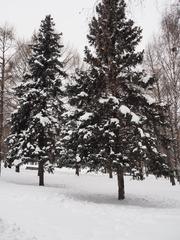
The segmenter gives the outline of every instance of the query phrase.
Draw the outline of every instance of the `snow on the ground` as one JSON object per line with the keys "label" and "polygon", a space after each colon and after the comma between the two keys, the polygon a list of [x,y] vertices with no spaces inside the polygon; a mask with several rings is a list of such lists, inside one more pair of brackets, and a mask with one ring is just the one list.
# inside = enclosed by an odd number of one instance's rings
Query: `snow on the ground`
{"label": "snow on the ground", "polygon": [[46,187],[38,187],[38,179],[36,171],[24,170],[19,174],[9,169],[4,169],[0,178],[0,240],[102,240],[180,240],[180,184],[172,187],[168,180],[162,179],[157,180],[152,176],[142,182],[133,181],[130,177],[126,177],[125,181],[126,191],[126,199],[123,201],[117,201],[117,189],[116,178],[110,180],[108,176],[83,174],[79,177],[75,176],[73,171],[62,170],[56,171],[54,175],[50,175],[46,174]]}
{"label": "snow on the ground", "polygon": [[21,229],[14,224],[10,224],[12,225],[5,223],[1,218],[0,220],[0,239],[3,240],[36,240],[36,238],[27,237],[27,236],[20,230]]}

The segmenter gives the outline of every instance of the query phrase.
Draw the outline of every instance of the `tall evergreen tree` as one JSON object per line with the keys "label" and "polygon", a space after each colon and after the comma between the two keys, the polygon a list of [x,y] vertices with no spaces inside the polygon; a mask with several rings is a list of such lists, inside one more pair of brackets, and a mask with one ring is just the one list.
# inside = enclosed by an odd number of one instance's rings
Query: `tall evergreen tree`
{"label": "tall evergreen tree", "polygon": [[47,164],[53,164],[56,159],[58,148],[56,142],[63,110],[63,104],[61,100],[63,92],[61,91],[62,79],[66,77],[66,74],[63,70],[63,66],[59,59],[61,56],[61,48],[63,47],[60,43],[61,34],[56,34],[52,17],[49,14],[41,23],[39,31],[34,40],[32,47],[32,55],[29,61],[29,67],[30,71],[25,76],[21,85],[16,88],[16,92],[19,102],[18,109],[12,114],[11,125],[12,123],[11,134],[7,140],[9,147],[9,152],[7,160],[10,165],[16,160],[18,160],[19,164],[24,164],[30,162],[38,162],[39,166],[39,185],[44,185],[44,169]]}
{"label": "tall evergreen tree", "polygon": [[85,47],[85,62],[89,67],[87,72],[79,72],[76,78],[76,84],[69,86],[70,96],[70,104],[75,107],[72,120],[77,122],[76,126],[70,134],[66,131],[67,139],[66,143],[71,142],[71,148],[75,156],[79,158],[82,165],[88,167],[92,171],[97,171],[106,168],[110,172],[116,172],[118,179],[118,199],[124,199],[124,180],[123,176],[124,172],[129,172],[138,178],[143,179],[144,169],[149,172],[159,176],[168,174],[168,167],[166,163],[166,156],[159,151],[157,144],[157,136],[156,132],[159,131],[161,125],[165,125],[166,121],[163,112],[167,109],[155,103],[148,94],[152,89],[155,80],[152,78],[147,78],[144,71],[138,70],[143,58],[143,52],[137,52],[136,48],[141,39],[141,29],[135,26],[133,21],[126,18],[125,10],[126,5],[124,0],[104,0],[96,6],[96,15],[92,20],[90,24],[90,32],[88,38],[91,48]]}

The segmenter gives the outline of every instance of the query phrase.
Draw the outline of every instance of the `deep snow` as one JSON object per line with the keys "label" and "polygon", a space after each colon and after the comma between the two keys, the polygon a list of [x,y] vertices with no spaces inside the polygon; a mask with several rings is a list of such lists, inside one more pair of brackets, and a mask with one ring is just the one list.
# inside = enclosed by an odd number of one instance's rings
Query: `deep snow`
{"label": "deep snow", "polygon": [[9,169],[3,169],[0,181],[0,240],[180,240],[180,184],[172,187],[168,180],[162,179],[157,180],[152,176],[142,182],[133,181],[130,177],[126,177],[126,199],[123,201],[117,201],[117,191],[116,178],[110,179],[106,175],[83,174],[79,177],[74,175],[74,171],[70,171],[65,169],[56,171],[54,175],[45,174],[46,187],[37,187],[38,179],[36,171],[24,170],[19,174]]}

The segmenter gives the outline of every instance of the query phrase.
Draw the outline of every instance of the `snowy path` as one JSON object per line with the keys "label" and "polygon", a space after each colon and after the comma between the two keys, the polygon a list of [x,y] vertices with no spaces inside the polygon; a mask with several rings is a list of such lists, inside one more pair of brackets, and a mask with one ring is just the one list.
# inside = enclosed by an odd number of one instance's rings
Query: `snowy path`
{"label": "snowy path", "polygon": [[[37,172],[24,170],[19,174],[9,169],[3,171],[3,175],[0,180],[0,220],[0,240],[99,240],[171,240],[180,240],[180,230],[179,226],[180,218],[180,185],[173,187],[165,180],[156,180],[152,177],[142,182],[132,181],[128,176],[126,179],[126,200],[119,202],[116,198],[116,179],[111,180],[107,176],[95,175],[88,175],[84,174],[79,177],[74,176],[74,173],[63,171],[56,172],[55,175],[46,175],[46,187],[37,187]],[[9,226],[6,222],[11,223]]]}

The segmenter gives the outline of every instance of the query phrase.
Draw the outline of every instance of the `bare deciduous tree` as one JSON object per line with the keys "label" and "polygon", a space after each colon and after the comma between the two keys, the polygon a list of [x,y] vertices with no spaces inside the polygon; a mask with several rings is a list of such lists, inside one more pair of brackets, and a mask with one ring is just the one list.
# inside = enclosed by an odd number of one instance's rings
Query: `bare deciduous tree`
{"label": "bare deciduous tree", "polygon": [[85,66],[80,55],[77,50],[74,49],[69,47],[70,46],[65,46],[63,51],[62,54],[63,62],[66,73],[67,71],[69,75],[73,75],[75,73],[76,69],[83,69]]}
{"label": "bare deciduous tree", "polygon": [[3,159],[3,150],[4,130],[4,119],[5,103],[5,99],[6,85],[11,78],[11,61],[14,55],[14,32],[13,28],[7,25],[0,27],[0,173],[1,171],[1,162]]}
{"label": "bare deciduous tree", "polygon": [[161,33],[158,37],[154,38],[153,42],[148,48],[146,52],[146,64],[151,74],[154,74],[158,80],[156,87],[155,96],[159,102],[164,102],[168,104],[169,108],[169,112],[170,132],[172,140],[172,150],[173,154],[171,154],[172,162],[175,169],[178,170],[180,166],[180,11],[177,5],[173,5],[172,8],[165,13],[162,19],[161,26]]}

